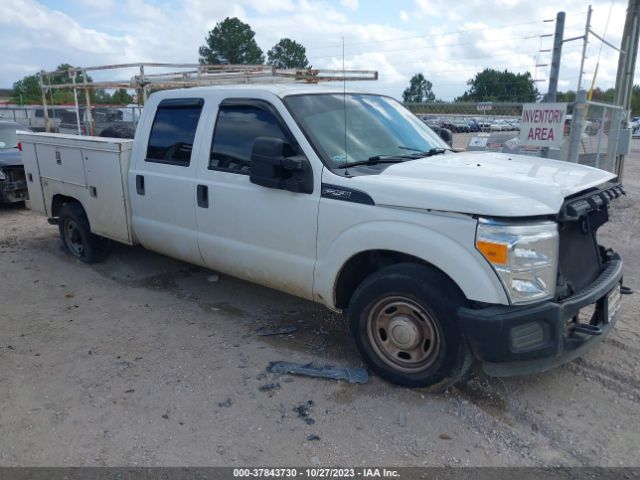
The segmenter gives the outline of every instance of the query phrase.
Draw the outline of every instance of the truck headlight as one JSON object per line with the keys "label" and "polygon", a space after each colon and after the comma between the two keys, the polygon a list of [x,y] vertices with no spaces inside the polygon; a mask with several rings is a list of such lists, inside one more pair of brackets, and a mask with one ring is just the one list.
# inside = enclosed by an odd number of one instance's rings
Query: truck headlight
{"label": "truck headlight", "polygon": [[549,221],[524,224],[501,222],[480,218],[476,236],[476,247],[491,264],[502,282],[512,304],[522,304],[552,298],[555,293],[559,244],[557,223]]}

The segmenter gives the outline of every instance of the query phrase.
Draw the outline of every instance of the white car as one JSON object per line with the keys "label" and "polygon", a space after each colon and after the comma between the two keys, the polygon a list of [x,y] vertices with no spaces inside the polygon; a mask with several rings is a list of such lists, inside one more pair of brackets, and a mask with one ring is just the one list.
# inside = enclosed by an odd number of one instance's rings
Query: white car
{"label": "white car", "polygon": [[489,129],[492,131],[509,131],[513,129],[513,128],[509,123],[504,120],[497,120],[493,122],[490,125]]}

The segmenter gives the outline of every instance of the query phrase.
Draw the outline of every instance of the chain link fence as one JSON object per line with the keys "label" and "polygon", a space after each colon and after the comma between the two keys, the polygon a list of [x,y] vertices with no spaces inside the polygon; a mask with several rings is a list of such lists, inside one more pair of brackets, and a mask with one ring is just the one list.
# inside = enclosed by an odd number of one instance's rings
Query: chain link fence
{"label": "chain link fence", "polygon": [[623,128],[623,123],[627,117],[627,113],[622,107],[595,102],[579,100],[574,106],[573,125],[571,136],[571,141],[578,146],[569,149],[567,157],[562,159],[602,169],[619,174],[621,170],[623,157],[628,151],[631,134],[630,130]]}
{"label": "chain link fence", "polygon": [[[520,123],[523,107],[523,103],[439,103],[405,104],[408,108],[427,124],[439,132],[444,128],[451,133],[450,144],[454,149],[469,151],[490,151],[535,156],[574,162],[606,170],[616,174],[620,172],[622,157],[626,152],[626,137],[621,125],[627,113],[620,107],[585,100],[568,104],[560,147],[554,148],[543,148],[524,145],[520,137]],[[448,133],[444,133],[443,138],[447,139]]]}

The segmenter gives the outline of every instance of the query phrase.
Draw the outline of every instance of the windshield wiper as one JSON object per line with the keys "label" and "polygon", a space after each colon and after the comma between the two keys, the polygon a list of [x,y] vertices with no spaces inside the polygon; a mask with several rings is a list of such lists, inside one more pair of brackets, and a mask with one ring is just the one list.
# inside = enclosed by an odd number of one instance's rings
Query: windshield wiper
{"label": "windshield wiper", "polygon": [[355,166],[369,165],[373,165],[385,163],[399,163],[407,160],[410,157],[395,155],[377,155],[373,156],[366,160],[360,161],[349,162],[338,165],[337,168],[347,168]]}
{"label": "windshield wiper", "polygon": [[413,151],[416,153],[406,154],[382,155],[375,155],[366,160],[344,163],[337,166],[337,168],[347,168],[355,166],[374,165],[384,163],[398,163],[409,160],[413,160],[445,153],[446,149],[442,148],[432,148],[428,151],[424,151],[408,147],[399,146],[399,148]]}
{"label": "windshield wiper", "polygon": [[398,148],[415,152],[417,153],[414,155],[419,155],[422,157],[426,157],[444,153],[445,151],[450,149],[435,147],[425,151],[416,148],[403,146],[398,146]]}

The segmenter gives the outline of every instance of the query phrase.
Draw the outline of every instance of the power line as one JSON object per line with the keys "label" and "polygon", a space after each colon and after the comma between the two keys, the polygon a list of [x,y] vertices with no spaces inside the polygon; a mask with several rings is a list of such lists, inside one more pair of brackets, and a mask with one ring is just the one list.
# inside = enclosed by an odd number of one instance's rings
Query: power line
{"label": "power line", "polygon": [[[345,46],[364,45],[375,43],[387,43],[397,41],[407,40],[419,38],[424,39],[434,37],[440,37],[450,35],[461,34],[473,32],[504,29],[518,26],[549,22],[549,19],[540,19],[532,21],[509,24],[505,24],[490,26],[442,32],[424,35],[417,35],[379,40],[374,40],[349,43],[345,43]],[[337,48],[341,47],[342,43],[334,43],[321,46],[306,48],[306,51],[329,48]]]}
{"label": "power line", "polygon": [[[515,55],[533,56],[536,52],[518,53],[509,52],[504,54],[482,56],[464,57],[456,58],[456,61],[461,60],[469,60],[503,57],[512,57]],[[446,72],[459,72],[461,69],[456,69],[452,70],[426,70],[424,71],[430,75]],[[372,70],[380,68],[381,64],[362,65],[358,64],[358,68],[368,70]],[[391,66],[414,64],[418,63],[420,61],[413,59],[415,60],[404,62],[393,62],[388,64]],[[444,62],[449,59],[425,59],[432,63],[440,62]]]}
{"label": "power line", "polygon": [[[431,45],[420,47],[405,48],[388,50],[378,50],[373,53],[392,53],[402,51],[414,51],[423,50],[429,48],[436,48],[452,46],[462,46],[484,44],[512,41],[513,40],[530,40],[539,38],[539,35],[530,35],[528,36],[507,38],[491,40],[487,40],[458,43],[440,44],[435,46]],[[371,53],[370,49],[369,51],[351,52],[351,56],[359,55],[367,53]],[[336,58],[336,55],[329,55],[331,56],[317,57],[312,57],[316,60],[331,58]]]}

